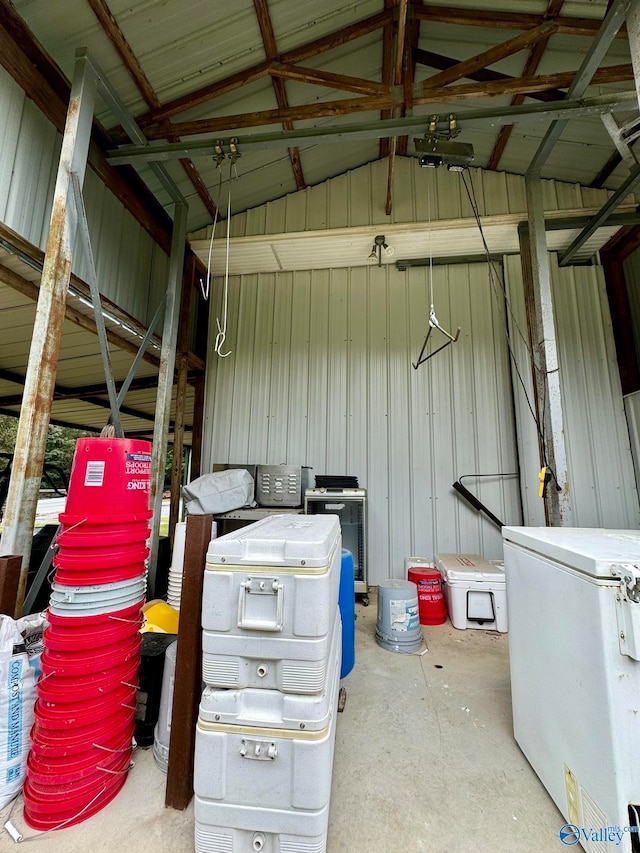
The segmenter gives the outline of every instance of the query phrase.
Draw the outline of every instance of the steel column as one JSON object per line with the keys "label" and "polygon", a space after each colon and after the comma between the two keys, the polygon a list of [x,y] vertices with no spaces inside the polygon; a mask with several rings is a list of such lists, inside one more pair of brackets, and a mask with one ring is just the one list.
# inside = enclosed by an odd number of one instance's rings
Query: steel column
{"label": "steel column", "polygon": [[530,291],[527,301],[527,318],[534,365],[534,383],[537,401],[538,422],[541,433],[541,464],[550,467],[555,477],[546,487],[545,498],[545,508],[548,522],[551,526],[571,526],[572,520],[571,498],[569,485],[567,456],[564,435],[564,417],[561,393],[550,273],[545,230],[542,180],[536,175],[527,174],[525,180],[528,217],[529,240],[528,255],[525,247],[522,253],[523,273],[526,288]]}
{"label": "steel column", "polygon": [[635,81],[637,100],[640,109],[640,2],[637,0],[632,0],[631,4],[626,17],[628,39],[629,43],[631,58]]}
{"label": "steel column", "polygon": [[0,553],[23,556],[16,612],[21,613],[25,592],[40,482],[42,472],[65,313],[66,296],[71,275],[72,252],[77,226],[75,206],[70,200],[72,172],[83,183],[90,139],[97,85],[97,72],[85,52],[77,52],[75,68],[55,188],[47,242],[26,377],[11,478],[4,520]]}
{"label": "steel column", "polygon": [[151,548],[149,563],[149,587],[152,592],[155,586],[165,467],[176,353],[176,349],[181,299],[188,205],[177,202],[174,207],[174,218],[163,333],[153,441],[152,476],[150,506],[153,510]]}

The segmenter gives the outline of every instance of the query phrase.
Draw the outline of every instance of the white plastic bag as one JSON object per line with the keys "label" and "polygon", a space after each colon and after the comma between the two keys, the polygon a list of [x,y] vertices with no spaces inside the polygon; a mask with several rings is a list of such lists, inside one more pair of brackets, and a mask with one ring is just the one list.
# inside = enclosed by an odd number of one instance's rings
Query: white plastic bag
{"label": "white plastic bag", "polygon": [[225,512],[245,506],[255,506],[254,495],[254,479],[247,470],[238,468],[205,474],[183,487],[182,492],[185,503],[185,508],[188,514],[215,514]]}
{"label": "white plastic bag", "polygon": [[36,695],[35,680],[35,670],[30,664],[24,640],[16,623],[11,617],[0,614],[0,809],[9,803],[20,791],[25,779]]}
{"label": "white plastic bag", "polygon": [[24,640],[29,661],[35,672],[36,682],[41,674],[40,660],[44,647],[43,633],[49,624],[46,619],[46,611],[35,613],[17,618],[17,626]]}

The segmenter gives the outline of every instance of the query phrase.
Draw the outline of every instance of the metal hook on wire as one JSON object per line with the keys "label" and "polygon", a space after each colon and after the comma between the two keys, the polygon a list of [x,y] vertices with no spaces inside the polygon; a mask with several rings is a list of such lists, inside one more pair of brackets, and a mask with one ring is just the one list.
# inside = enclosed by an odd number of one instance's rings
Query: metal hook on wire
{"label": "metal hook on wire", "polygon": [[222,323],[220,318],[216,317],[217,333],[214,346],[214,352],[221,358],[225,358],[229,356],[232,351],[222,352],[222,348],[225,342],[226,336],[228,308],[229,266],[230,246],[230,231],[231,199],[231,192],[232,170],[235,170],[235,177],[238,177],[234,158],[234,160],[230,160],[227,212],[226,249],[225,272],[225,278],[223,296]]}
{"label": "metal hook on wire", "polygon": [[[459,326],[454,336],[452,335],[439,324],[435,312],[433,303],[430,308],[429,323],[429,328],[417,361],[411,365],[417,370],[419,366],[447,347],[456,342],[459,338],[461,329]],[[438,330],[448,339],[442,345],[425,356],[424,355],[426,349],[431,335],[434,329]]]}

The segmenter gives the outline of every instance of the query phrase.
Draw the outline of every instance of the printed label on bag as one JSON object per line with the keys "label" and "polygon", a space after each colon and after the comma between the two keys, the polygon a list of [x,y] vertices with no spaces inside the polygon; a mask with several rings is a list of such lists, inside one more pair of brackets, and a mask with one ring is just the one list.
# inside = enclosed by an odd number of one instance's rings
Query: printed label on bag
{"label": "printed label on bag", "polygon": [[21,659],[14,659],[9,663],[8,680],[9,698],[8,709],[7,754],[7,762],[17,759],[21,755],[23,728],[22,722],[23,708],[23,699],[21,692],[22,671],[23,667]]}

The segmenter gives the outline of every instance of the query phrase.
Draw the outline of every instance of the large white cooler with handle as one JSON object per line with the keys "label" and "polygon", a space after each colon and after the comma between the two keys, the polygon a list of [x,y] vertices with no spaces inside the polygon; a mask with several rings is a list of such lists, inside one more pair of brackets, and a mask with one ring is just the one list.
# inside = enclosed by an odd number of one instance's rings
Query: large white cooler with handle
{"label": "large white cooler with handle", "polygon": [[202,619],[203,635],[203,680],[207,685],[226,688],[254,688],[306,694],[322,692],[325,687],[332,632],[337,604],[341,566],[341,538],[339,518],[333,515],[302,516],[274,515],[211,541],[207,555],[203,593]]}
{"label": "large white cooler with handle", "polygon": [[441,553],[435,555],[435,564],[443,576],[444,584],[444,595],[448,613],[454,627],[460,629],[474,628],[507,632],[508,628],[506,588],[504,568],[495,562],[491,563],[478,554],[465,554]]}
{"label": "large white cooler with handle", "polygon": [[337,606],[332,613],[334,622],[326,688],[321,694],[304,696],[260,689],[223,690],[207,687],[202,696],[196,733],[194,780],[195,804],[195,853],[208,853],[219,850],[229,853],[257,850],[273,853],[288,851],[323,853],[326,847],[341,657],[341,623]]}

